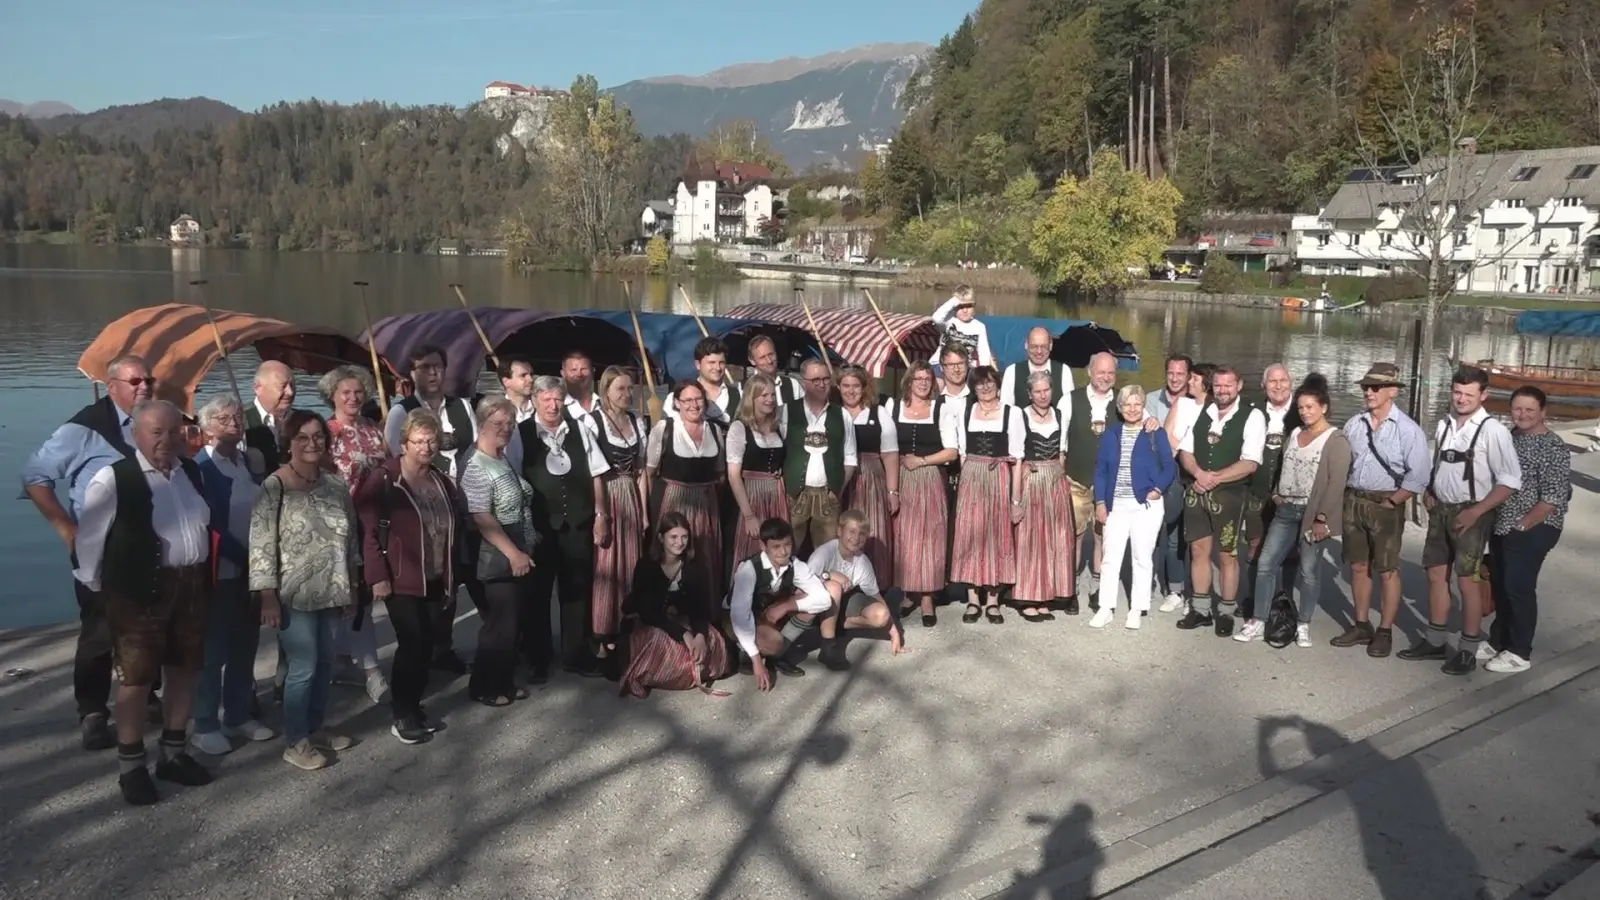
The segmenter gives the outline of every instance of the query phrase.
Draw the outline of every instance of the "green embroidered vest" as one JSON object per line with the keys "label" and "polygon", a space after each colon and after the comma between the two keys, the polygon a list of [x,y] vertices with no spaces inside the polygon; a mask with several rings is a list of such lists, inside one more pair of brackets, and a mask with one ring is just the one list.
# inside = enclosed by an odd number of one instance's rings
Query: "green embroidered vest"
{"label": "green embroidered vest", "polygon": [[[1100,439],[1106,428],[1106,419],[1099,420],[1097,429],[1093,417],[1093,409],[1088,398],[1089,384],[1073,389],[1071,396],[1071,416],[1068,428],[1066,471],[1069,477],[1077,484],[1090,485],[1094,483],[1095,469]],[[1114,398],[1107,403],[1105,411],[1107,417],[1111,416]]]}
{"label": "green embroidered vest", "polygon": [[1260,498],[1270,498],[1275,490],[1290,433],[1302,424],[1296,407],[1292,402],[1284,417],[1282,428],[1278,431],[1272,430],[1271,417],[1265,406],[1259,407],[1266,421],[1267,430],[1262,463],[1250,479],[1251,494]]}
{"label": "green embroidered vest", "polygon": [[[786,456],[783,468],[783,479],[791,498],[796,497],[805,486],[805,477],[811,454],[807,449],[808,421],[805,402],[802,400],[784,407],[781,413],[787,416]],[[822,454],[828,487],[836,496],[841,495],[844,481],[844,419],[842,407],[829,402],[824,413],[824,425],[827,447]]]}
{"label": "green embroidered vest", "polygon": [[1202,410],[1192,432],[1194,449],[1193,456],[1202,471],[1216,472],[1239,461],[1242,454],[1245,426],[1254,407],[1237,400],[1238,409],[1224,425],[1220,433],[1212,434],[1211,427],[1213,420],[1209,412],[1215,404],[1210,404]]}

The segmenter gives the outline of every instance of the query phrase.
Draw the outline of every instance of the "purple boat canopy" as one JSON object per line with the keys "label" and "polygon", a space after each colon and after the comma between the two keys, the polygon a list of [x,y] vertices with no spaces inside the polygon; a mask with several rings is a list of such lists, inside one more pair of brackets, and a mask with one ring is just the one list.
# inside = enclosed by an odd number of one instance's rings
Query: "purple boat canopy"
{"label": "purple boat canopy", "polygon": [[452,396],[473,396],[480,374],[494,367],[473,324],[474,316],[500,357],[521,356],[531,360],[536,374],[558,375],[562,359],[572,350],[583,350],[592,360],[596,376],[608,365],[640,367],[634,335],[610,322],[579,313],[478,306],[470,317],[465,309],[449,309],[389,316],[373,325],[373,340],[380,354],[404,374],[409,373],[409,356],[416,348],[431,344],[442,348],[446,355],[445,391]]}

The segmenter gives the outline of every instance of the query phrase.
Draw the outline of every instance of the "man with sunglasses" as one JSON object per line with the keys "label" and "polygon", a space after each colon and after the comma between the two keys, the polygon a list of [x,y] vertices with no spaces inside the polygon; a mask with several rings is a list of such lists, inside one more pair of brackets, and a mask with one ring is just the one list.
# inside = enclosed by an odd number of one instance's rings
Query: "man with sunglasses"
{"label": "man with sunglasses", "polygon": [[[1367,409],[1343,426],[1353,454],[1344,502],[1344,554],[1350,569],[1354,614],[1353,625],[1329,643],[1336,647],[1367,646],[1367,654],[1375,659],[1390,656],[1393,643],[1392,629],[1401,605],[1400,551],[1405,521],[1404,504],[1427,489],[1430,469],[1427,437],[1419,425],[1394,405],[1402,385],[1397,365],[1376,362],[1359,382]],[[1381,585],[1381,619],[1376,630],[1370,622],[1374,574]]]}
{"label": "man with sunglasses", "polygon": [[[106,396],[87,406],[58,428],[24,465],[21,476],[25,496],[30,499],[67,546],[74,570],[78,565],[76,550],[78,521],[88,483],[103,468],[134,455],[132,411],[151,399],[156,382],[143,358],[126,354],[107,365]],[[81,618],[72,678],[84,751],[109,750],[115,743],[108,706],[113,668],[110,631],[102,597],[75,578],[74,587]],[[159,681],[151,691],[151,720],[160,721],[160,705],[155,696]],[[67,481],[68,506],[64,507],[55,490],[61,481]]]}

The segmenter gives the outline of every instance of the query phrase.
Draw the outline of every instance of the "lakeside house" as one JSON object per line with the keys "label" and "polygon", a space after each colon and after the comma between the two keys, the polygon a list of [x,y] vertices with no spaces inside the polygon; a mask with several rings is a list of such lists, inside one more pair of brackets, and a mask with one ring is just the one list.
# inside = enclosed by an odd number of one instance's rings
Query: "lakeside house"
{"label": "lakeside house", "polygon": [[775,216],[771,169],[761,164],[735,161],[719,161],[711,165],[698,167],[691,165],[678,180],[673,199],[672,243],[683,245],[705,240],[721,243],[732,243],[760,238],[760,220]]}
{"label": "lakeside house", "polygon": [[670,238],[673,232],[673,224],[675,212],[675,200],[670,199],[662,201],[648,201],[640,217],[640,236],[647,240],[658,235],[664,235]]}
{"label": "lakeside house", "polygon": [[1354,169],[1317,214],[1293,216],[1294,253],[1300,270],[1306,274],[1378,276],[1407,270],[1424,276],[1430,253],[1425,233],[1450,228],[1440,256],[1449,263],[1458,290],[1506,293],[1579,293],[1600,288],[1600,146],[1478,154],[1475,141],[1467,138],[1453,157],[1424,160],[1420,165]]}
{"label": "lakeside house", "polygon": [[171,245],[183,247],[199,246],[203,240],[201,227],[197,220],[187,214],[182,214],[172,222],[169,228],[169,240]]}
{"label": "lakeside house", "polygon": [[1291,239],[1292,216],[1286,214],[1212,211],[1203,215],[1197,232],[1169,246],[1164,254],[1168,267],[1176,272],[1185,274],[1203,269],[1208,259],[1215,255],[1226,258],[1244,272],[1265,272],[1290,264],[1293,246]]}

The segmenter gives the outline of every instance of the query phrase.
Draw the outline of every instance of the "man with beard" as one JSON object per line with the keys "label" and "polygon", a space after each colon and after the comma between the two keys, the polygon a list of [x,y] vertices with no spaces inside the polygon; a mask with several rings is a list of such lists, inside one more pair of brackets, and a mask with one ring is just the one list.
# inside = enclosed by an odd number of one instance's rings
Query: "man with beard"
{"label": "man with beard", "polygon": [[768,335],[758,335],[750,340],[747,346],[748,358],[754,371],[746,374],[763,374],[771,378],[776,386],[779,407],[797,400],[803,395],[798,379],[779,373],[779,361],[774,340]]}
{"label": "man with beard", "polygon": [[561,365],[561,376],[566,390],[565,411],[574,421],[583,422],[598,407],[599,399],[594,393],[593,364],[589,357],[582,350],[574,350],[567,353]]}
{"label": "man with beard", "polygon": [[1029,377],[1036,372],[1049,372],[1052,391],[1050,404],[1054,406],[1061,403],[1073,391],[1074,381],[1071,368],[1050,358],[1054,339],[1052,335],[1046,328],[1037,327],[1030,330],[1025,341],[1026,360],[1006,367],[1003,374],[1000,392],[1001,400],[1021,410],[1027,408],[1032,402],[1029,392]]}
{"label": "man with beard", "polygon": [[[1262,638],[1273,598],[1253,597],[1261,545],[1273,518],[1272,500],[1283,461],[1287,436],[1302,424],[1293,402],[1293,383],[1289,370],[1282,363],[1274,363],[1265,370],[1263,379],[1266,401],[1261,408],[1266,418],[1266,432],[1262,463],[1250,479],[1243,531],[1247,545],[1243,550],[1246,560],[1241,589],[1250,595],[1251,611],[1243,628],[1233,637],[1242,643]],[[1293,577],[1287,577],[1280,583],[1294,585]],[[1293,574],[1285,560],[1286,571]]]}
{"label": "man with beard", "polygon": [[[85,407],[64,424],[29,458],[21,473],[24,492],[68,548],[74,570],[79,564],[76,552],[78,525],[83,509],[85,492],[92,478],[103,468],[134,454],[132,410],[150,400],[156,383],[142,357],[125,355],[107,365],[106,396]],[[73,668],[73,688],[79,716],[82,748],[87,751],[108,750],[116,743],[109,725],[110,712],[107,703],[111,690],[113,667],[111,640],[102,598],[82,581],[73,580],[81,620]],[[162,712],[152,690],[149,718],[158,722]],[[59,482],[67,482],[68,506],[64,507],[55,490]]]}
{"label": "man with beard", "polygon": [[[1233,368],[1219,365],[1212,376],[1213,402],[1202,411],[1192,431],[1183,438],[1178,461],[1192,479],[1185,501],[1184,531],[1190,547],[1191,584],[1190,609],[1176,626],[1187,631],[1213,624],[1217,637],[1231,636],[1240,575],[1238,552],[1249,489],[1248,481],[1263,462],[1266,426],[1264,413],[1240,402],[1240,378]],[[1212,566],[1213,550],[1218,554],[1220,590],[1214,590]]]}

